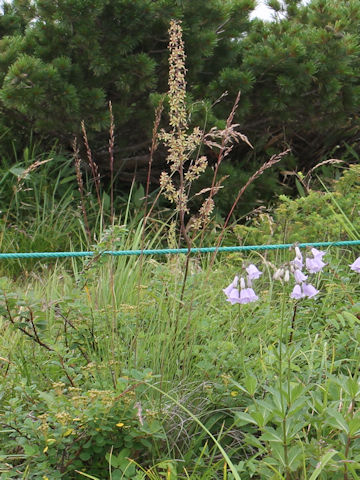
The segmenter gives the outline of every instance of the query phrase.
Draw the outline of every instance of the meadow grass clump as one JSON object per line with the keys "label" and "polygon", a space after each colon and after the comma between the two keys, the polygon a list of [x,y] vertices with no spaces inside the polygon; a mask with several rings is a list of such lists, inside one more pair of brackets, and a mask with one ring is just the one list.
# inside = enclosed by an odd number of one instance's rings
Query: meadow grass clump
{"label": "meadow grass clump", "polygon": [[[159,195],[163,193],[174,207],[167,222],[152,216],[147,186],[141,218],[138,207],[133,213],[129,201],[121,218],[109,205],[110,221],[104,222],[104,203],[100,189],[90,199],[100,212],[95,222],[86,224],[84,213],[88,206],[79,158],[75,155],[81,237],[96,252],[92,258],[66,264],[56,261],[51,269],[32,272],[16,281],[4,272],[0,282],[0,467],[1,479],[55,479],[210,480],[356,480],[360,466],[359,367],[360,318],[358,253],[349,249],[301,250],[296,245],[289,251],[190,256],[191,245],[210,239],[207,228],[212,227],[211,206],[218,187],[217,166],[231,151],[232,142],[244,140],[234,123],[237,100],[224,131],[190,129],[186,112],[185,59],[180,24],[172,21],[170,32],[170,128],[157,135],[161,111],[156,112],[152,155],[160,138],[168,147],[168,171],[162,174]],[[201,210],[191,218],[189,204],[192,184],[207,166],[202,150],[204,143],[218,151],[212,184],[202,195],[207,194]],[[137,256],[106,257],[102,251],[155,248],[167,242],[171,246],[187,245],[186,259]],[[287,231],[298,232],[295,240],[307,240],[295,214],[277,227],[277,238],[286,238]],[[266,162],[235,195],[234,206],[250,183],[281,158],[284,152]],[[233,217],[231,208],[222,230],[217,230],[216,245],[221,245]],[[341,182],[345,197],[354,193]],[[352,221],[343,205],[349,232]],[[109,150],[113,148],[114,133],[110,135]],[[257,243],[271,240],[265,234]],[[352,185],[357,185],[351,168]],[[87,147],[88,163],[93,160]],[[92,178],[98,178],[95,165]]]}

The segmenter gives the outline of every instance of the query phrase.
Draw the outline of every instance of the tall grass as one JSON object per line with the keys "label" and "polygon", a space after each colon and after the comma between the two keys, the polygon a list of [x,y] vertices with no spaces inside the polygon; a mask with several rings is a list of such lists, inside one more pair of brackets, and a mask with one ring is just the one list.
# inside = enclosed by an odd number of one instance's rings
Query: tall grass
{"label": "tall grass", "polygon": [[[102,250],[156,248],[161,244],[188,246],[211,237],[202,228],[212,229],[219,246],[235,209],[231,209],[221,230],[212,221],[210,208],[217,189],[216,167],[213,181],[201,208],[190,223],[188,196],[193,179],[202,172],[206,162],[200,154],[203,142],[217,141],[218,165],[235,140],[243,140],[233,124],[236,102],[225,131],[212,131],[211,136],[187,129],[184,83],[178,91],[173,92],[171,131],[160,134],[169,148],[170,173],[164,173],[157,197],[164,192],[175,208],[167,218],[155,216],[149,197],[149,183],[135,209],[131,201],[136,189],[135,183],[121,214],[116,215],[113,193],[107,205],[83,124],[83,133],[91,176],[88,180],[75,147],[76,169],[64,161],[34,156],[19,164],[10,174],[17,177],[13,191],[4,180],[0,185],[9,191],[10,203],[3,222],[1,248],[8,250],[49,250],[90,248],[96,253],[92,258],[53,262],[51,268],[33,269],[14,280],[15,267],[2,263],[0,318],[0,372],[2,384],[0,411],[0,478],[72,480],[80,476],[95,479],[225,479],[346,480],[359,478],[359,358],[359,287],[357,274],[348,269],[354,253],[338,249],[327,252],[328,267],[313,278],[320,292],[317,299],[290,300],[291,285],[285,281],[273,281],[273,275],[281,264],[289,265],[294,253],[284,251],[238,255],[150,257],[102,257]],[[256,286],[259,302],[230,306],[222,290],[236,274],[242,275],[251,261],[264,271]],[[281,157],[282,153],[262,166],[234,196],[234,206],[248,185]],[[173,48],[182,49],[179,25],[174,23]],[[157,111],[151,155],[155,152],[161,110]],[[115,133],[111,131],[109,149],[111,159]],[[47,168],[54,180],[50,188],[46,181]],[[180,74],[185,74],[183,50]],[[91,181],[96,192],[89,194]]]}

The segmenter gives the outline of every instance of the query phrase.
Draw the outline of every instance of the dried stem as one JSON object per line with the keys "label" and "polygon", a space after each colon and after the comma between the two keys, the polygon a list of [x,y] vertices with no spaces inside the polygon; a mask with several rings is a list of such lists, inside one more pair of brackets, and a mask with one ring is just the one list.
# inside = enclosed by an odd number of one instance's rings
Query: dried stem
{"label": "dried stem", "polygon": [[148,206],[151,173],[153,158],[154,154],[157,149],[158,145],[158,132],[162,113],[163,109],[163,102],[161,101],[157,108],[155,112],[155,118],[153,127],[152,138],[152,143],[151,143],[149,159],[147,177],[145,196],[144,209],[144,215],[142,233],[142,238],[141,249],[144,250],[145,230],[147,221],[149,217],[147,210]]}
{"label": "dried stem", "polygon": [[89,242],[91,242],[91,232],[89,226],[86,208],[85,199],[84,188],[82,176],[81,171],[81,161],[79,155],[79,151],[76,136],[73,142],[73,147],[75,164],[75,168],[78,187],[80,194],[81,208],[83,216],[84,223],[85,229]]}
{"label": "dried stem", "polygon": [[246,183],[240,190],[227,216],[219,236],[217,242],[216,246],[216,250],[213,254],[210,265],[213,265],[217,252],[231,217],[240,199],[249,186],[268,169],[279,162],[282,158],[290,152],[290,149],[285,150],[285,151],[278,154],[274,155],[266,162],[250,177]]}
{"label": "dried stem", "polygon": [[109,139],[109,149],[110,171],[110,221],[113,225],[114,217],[114,146],[115,142],[114,131],[115,127],[111,101],[109,101],[110,122]]}
{"label": "dried stem", "polygon": [[98,204],[101,211],[102,206],[100,192],[100,177],[97,164],[94,161],[92,157],[92,153],[89,144],[86,130],[84,121],[81,122],[81,127],[83,135],[83,138],[86,149],[88,162],[91,169],[92,174],[95,185],[96,192]]}

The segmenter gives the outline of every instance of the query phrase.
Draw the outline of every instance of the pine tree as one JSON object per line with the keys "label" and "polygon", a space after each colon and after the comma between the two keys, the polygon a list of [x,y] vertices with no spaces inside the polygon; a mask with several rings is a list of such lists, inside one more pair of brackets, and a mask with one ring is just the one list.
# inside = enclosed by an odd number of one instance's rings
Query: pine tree
{"label": "pine tree", "polygon": [[[276,0],[268,3],[273,7],[276,20],[272,23],[254,20],[248,35],[239,40],[236,60],[221,72],[209,88],[213,98],[226,89],[234,95],[238,90],[242,90],[242,102],[237,112],[244,131],[253,142],[258,142],[257,155],[263,150],[273,153],[272,149],[290,145],[298,168],[312,166],[331,152],[338,145],[354,141],[359,129],[360,89],[359,71],[360,63],[360,3],[356,0],[314,0],[304,7],[299,0],[288,0],[282,4]],[[217,106],[218,118],[224,117],[226,102]]]}
{"label": "pine tree", "polygon": [[234,36],[247,29],[249,13],[254,6],[254,0],[157,0],[28,0],[15,0],[12,7],[8,6],[2,15],[0,25],[8,25],[11,19],[16,19],[17,25],[13,30],[4,27],[0,47],[1,113],[18,137],[21,132],[25,138],[32,129],[45,141],[51,142],[58,138],[64,146],[70,145],[73,135],[80,132],[80,121],[84,121],[94,148],[99,150],[107,145],[107,131],[109,119],[107,103],[111,100],[116,121],[118,146],[126,148],[150,141],[154,107],[160,95],[167,91],[168,50],[167,30],[171,18],[183,19],[190,83],[193,87],[194,99],[226,64],[228,57],[216,59],[216,68],[209,70],[205,66],[218,50],[227,51]]}

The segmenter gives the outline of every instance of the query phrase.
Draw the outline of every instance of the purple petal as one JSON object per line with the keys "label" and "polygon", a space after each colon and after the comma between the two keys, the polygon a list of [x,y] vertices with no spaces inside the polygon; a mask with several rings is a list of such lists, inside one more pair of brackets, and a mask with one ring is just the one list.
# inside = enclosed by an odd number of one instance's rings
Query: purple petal
{"label": "purple petal", "polygon": [[227,301],[228,301],[233,305],[237,303],[241,303],[240,301],[239,294],[239,290],[235,288],[231,291],[231,292],[227,299]]}
{"label": "purple petal", "polygon": [[229,286],[224,289],[223,288],[223,293],[224,291],[225,295],[229,297],[229,294],[230,296],[232,290],[237,287],[239,278],[237,277],[239,276],[235,276],[235,277],[233,281]]}
{"label": "purple petal", "polygon": [[304,283],[303,282],[302,287],[303,293],[305,297],[311,298],[318,294],[319,292],[315,287],[310,284]]}
{"label": "purple petal", "polygon": [[311,273],[316,273],[322,271],[322,270],[327,264],[323,262],[320,256],[316,256],[318,257],[310,258],[306,258],[306,267],[310,274]]}
{"label": "purple petal", "polygon": [[354,263],[350,265],[350,268],[354,271],[358,273],[360,273],[360,257],[359,257],[353,262]]}
{"label": "purple petal", "polygon": [[290,262],[296,269],[302,270],[303,266],[303,257],[299,247],[295,247],[295,252],[296,256],[294,260]]}
{"label": "purple petal", "polygon": [[300,299],[304,297],[304,295],[302,291],[301,286],[298,284],[296,284],[291,294],[290,293],[290,297],[296,299]]}
{"label": "purple petal", "polygon": [[258,269],[255,265],[251,264],[246,268],[246,272],[248,273],[248,277],[250,280],[254,280],[259,278],[262,274],[262,272],[258,270]]}
{"label": "purple petal", "polygon": [[305,281],[308,277],[309,276],[304,275],[302,271],[298,269],[296,269],[294,273],[295,280],[297,284],[300,284]]}
{"label": "purple petal", "polygon": [[257,300],[258,300],[258,296],[257,296],[252,288],[246,288],[240,291],[240,299],[239,303],[240,303],[244,304],[253,302]]}
{"label": "purple petal", "polygon": [[315,249],[317,248],[312,248],[311,251],[314,257],[318,257],[322,258],[323,256],[327,254],[327,252],[322,251]]}

